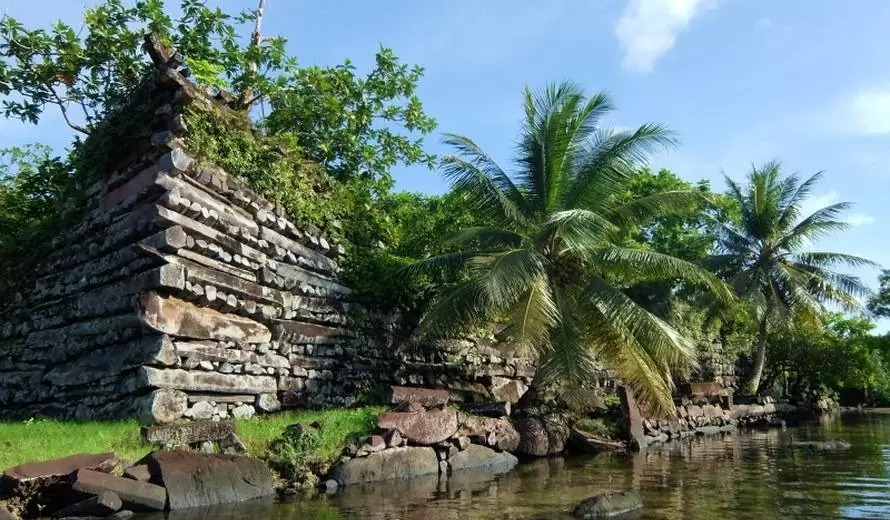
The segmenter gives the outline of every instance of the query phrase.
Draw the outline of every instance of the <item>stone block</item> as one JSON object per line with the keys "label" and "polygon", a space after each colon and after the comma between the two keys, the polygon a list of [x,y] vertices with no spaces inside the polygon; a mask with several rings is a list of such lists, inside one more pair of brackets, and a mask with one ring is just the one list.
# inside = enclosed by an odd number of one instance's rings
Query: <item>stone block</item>
{"label": "stone block", "polygon": [[146,326],[163,333],[186,338],[255,343],[271,341],[271,331],[264,325],[248,318],[232,314],[224,314],[215,310],[198,306],[172,297],[166,298],[150,291],[142,295],[139,301],[140,317]]}
{"label": "stone block", "polygon": [[431,474],[439,473],[439,461],[433,448],[427,447],[397,447],[371,454],[367,457],[351,459],[337,464],[331,471],[329,476],[343,485],[395,479],[411,478]]}
{"label": "stone block", "polygon": [[175,510],[244,501],[274,494],[274,481],[270,470],[261,460],[249,457],[222,455],[211,455],[180,451],[158,451],[147,456],[141,462],[149,467],[153,481],[161,484],[166,488],[169,499],[169,510]]}
{"label": "stone block", "polygon": [[100,454],[80,454],[58,459],[29,463],[6,469],[3,473],[3,477],[18,483],[26,483],[38,480],[64,477],[81,469],[87,469],[101,471],[111,471],[118,463],[118,458],[112,453],[104,453]]}
{"label": "stone block", "polygon": [[518,459],[513,455],[507,452],[497,452],[487,447],[479,445],[473,444],[468,446],[465,450],[459,451],[448,459],[449,464],[452,471],[467,470],[483,468],[488,468],[506,472],[516,466]]}
{"label": "stone block", "polygon": [[230,421],[198,421],[181,424],[143,427],[141,431],[143,440],[148,443],[155,444],[191,445],[206,441],[219,441],[228,437],[236,432],[235,424]]}
{"label": "stone block", "polygon": [[445,409],[419,412],[415,413],[409,412],[387,412],[379,415],[377,421],[378,427],[382,429],[395,429],[411,443],[422,445],[433,445],[448,439],[457,432],[458,423],[457,414],[454,410]]}
{"label": "stone block", "polygon": [[391,386],[389,392],[389,401],[391,404],[410,403],[416,403],[426,408],[430,408],[444,406],[450,400],[450,393],[448,390],[420,388],[398,386]]}
{"label": "stone block", "polygon": [[162,487],[151,483],[132,480],[90,470],[78,470],[74,476],[72,483],[72,489],[77,492],[96,495],[106,492],[112,492],[118,495],[126,508],[135,511],[164,511],[167,499],[167,491]]}
{"label": "stone block", "polygon": [[181,391],[167,388],[163,388],[151,392],[147,396],[136,398],[136,404],[137,416],[142,424],[161,424],[170,423],[182,417],[188,408],[188,398],[187,394]]}
{"label": "stone block", "polygon": [[138,371],[137,385],[161,388],[169,388],[191,392],[215,392],[233,394],[250,394],[273,393],[277,392],[277,385],[274,377],[268,376],[254,376],[243,374],[224,374],[212,372],[197,372],[178,369],[171,369],[163,370],[151,367],[143,367]]}

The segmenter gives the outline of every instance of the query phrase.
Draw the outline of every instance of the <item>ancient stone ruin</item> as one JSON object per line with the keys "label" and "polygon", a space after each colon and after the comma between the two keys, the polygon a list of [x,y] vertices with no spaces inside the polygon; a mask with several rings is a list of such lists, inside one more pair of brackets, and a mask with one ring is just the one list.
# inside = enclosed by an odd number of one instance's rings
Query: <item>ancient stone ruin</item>
{"label": "ancient stone ruin", "polygon": [[531,364],[469,340],[443,342],[430,349],[410,348],[391,318],[350,303],[350,290],[338,280],[338,262],[345,249],[317,229],[297,226],[278,208],[249,188],[239,177],[201,159],[201,150],[189,150],[185,109],[203,110],[222,118],[240,117],[227,107],[225,92],[212,95],[183,76],[176,58],[157,44],[148,46],[157,70],[132,97],[142,110],[124,111],[105,123],[112,126],[136,114],[147,114],[145,138],[129,136],[121,141],[123,159],[88,190],[88,210],[75,226],[59,231],[33,282],[22,283],[16,292],[0,296],[0,417],[116,418],[137,416],[147,423],[165,423],[184,417],[199,419],[246,417],[286,405],[351,406],[364,394],[391,383],[447,387],[468,399],[516,401],[533,375]]}

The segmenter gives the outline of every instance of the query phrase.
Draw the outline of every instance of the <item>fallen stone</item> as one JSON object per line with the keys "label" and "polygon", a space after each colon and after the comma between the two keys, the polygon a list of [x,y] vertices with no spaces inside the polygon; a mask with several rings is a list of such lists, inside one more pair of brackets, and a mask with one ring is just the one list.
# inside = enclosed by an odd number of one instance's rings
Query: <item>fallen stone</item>
{"label": "fallen stone", "polygon": [[449,465],[447,461],[446,460],[442,460],[438,462],[439,469],[439,473],[443,475],[447,475],[448,473]]}
{"label": "fallen stone", "polygon": [[224,454],[231,455],[243,455],[248,453],[247,447],[235,433],[230,434],[232,435],[218,441],[220,448]]}
{"label": "fallen stone", "polygon": [[453,441],[456,447],[461,451],[467,449],[471,444],[470,439],[465,436],[459,436],[455,438],[454,437]]}
{"label": "fallen stone", "polygon": [[134,512],[130,510],[123,509],[114,514],[110,516],[106,517],[106,520],[129,520],[134,517]]}
{"label": "fallen stone", "polygon": [[270,470],[261,460],[249,457],[222,455],[209,455],[180,451],[157,451],[145,457],[141,462],[148,466],[153,481],[166,487],[168,498],[168,509],[173,510],[244,501],[274,494],[274,481]]}
{"label": "fallen stone", "polygon": [[351,459],[339,463],[333,467],[328,477],[343,485],[386,480],[417,477],[422,475],[435,474],[439,472],[439,464],[435,451],[429,447],[397,447],[371,454],[367,457]]}
{"label": "fallen stone", "polygon": [[322,486],[324,490],[327,494],[331,494],[336,492],[339,488],[339,484],[337,480],[333,479],[329,479],[324,482]]}
{"label": "fallen stone", "polygon": [[120,510],[122,506],[122,500],[116,493],[107,491],[90,497],[57,511],[54,516],[59,517],[83,517],[87,516],[106,517]]}
{"label": "fallen stone", "polygon": [[96,495],[106,492],[113,492],[119,496],[124,506],[128,509],[139,511],[163,511],[167,501],[167,492],[163,487],[147,482],[141,482],[94,471],[81,469],[74,476],[72,489],[77,492]]}
{"label": "fallen stone", "polygon": [[389,448],[401,446],[403,442],[401,435],[396,429],[391,429],[386,431],[381,435],[387,447]]}
{"label": "fallen stone", "polygon": [[81,469],[87,469],[104,472],[110,472],[118,463],[118,459],[114,453],[103,453],[101,454],[80,454],[58,459],[29,463],[6,469],[3,473],[3,477],[19,484],[39,480],[64,477]]}
{"label": "fallen stone", "polygon": [[845,441],[838,439],[831,439],[823,441],[810,441],[796,442],[792,443],[792,447],[804,449],[811,451],[829,452],[834,451],[844,451],[849,449],[853,446]]}
{"label": "fallen stone", "polygon": [[387,445],[385,441],[382,436],[378,435],[373,435],[368,438],[367,444],[370,448],[372,452],[377,452],[386,449]]}
{"label": "fallen stone", "polygon": [[513,455],[507,452],[497,452],[487,447],[479,445],[473,444],[455,454],[448,459],[450,467],[454,471],[483,468],[490,468],[495,469],[499,472],[506,472],[516,466],[518,459]]}
{"label": "fallen stone", "polygon": [[181,424],[152,426],[142,427],[141,432],[144,441],[151,444],[191,445],[207,441],[220,441],[236,433],[235,423],[228,421],[211,421],[199,421]]}
{"label": "fallen stone", "polygon": [[405,402],[419,404],[426,408],[431,408],[443,406],[450,400],[450,392],[447,390],[420,388],[397,386],[391,386],[389,403],[393,404],[397,404]]}
{"label": "fallen stone", "polygon": [[456,433],[458,427],[457,414],[454,410],[435,410],[415,413],[397,412],[388,412],[379,415],[377,421],[379,429],[395,429],[410,442],[421,445],[434,445],[447,439]]}
{"label": "fallen stone", "polygon": [[406,402],[402,402],[394,406],[391,411],[396,412],[412,412],[412,413],[424,411],[424,407],[417,403]]}
{"label": "fallen stone", "polygon": [[150,480],[151,476],[146,465],[136,465],[125,469],[123,473],[124,478],[128,478],[134,480],[142,482],[146,482]]}
{"label": "fallen stone", "polygon": [[642,501],[637,491],[631,491],[613,492],[604,493],[587,499],[582,502],[574,509],[573,514],[576,518],[586,520],[599,520],[611,518],[628,513],[642,507]]}

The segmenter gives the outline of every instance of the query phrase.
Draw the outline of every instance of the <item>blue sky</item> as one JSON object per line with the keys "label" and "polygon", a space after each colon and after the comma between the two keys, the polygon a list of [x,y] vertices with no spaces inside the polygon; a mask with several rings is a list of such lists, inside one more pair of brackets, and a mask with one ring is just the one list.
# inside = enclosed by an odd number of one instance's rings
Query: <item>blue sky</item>
{"label": "blue sky", "polygon": [[[379,44],[391,47],[403,61],[427,68],[419,90],[428,112],[439,120],[439,131],[461,133],[474,139],[503,164],[508,164],[521,115],[521,89],[526,85],[536,87],[555,80],[570,79],[590,90],[608,90],[619,108],[611,123],[630,127],[650,120],[665,123],[679,134],[682,145],[652,159],[653,168],[668,167],[687,180],[712,179],[715,189],[723,189],[722,172],[740,178],[753,164],[781,158],[787,170],[810,174],[822,169],[827,172],[809,207],[845,200],[857,203],[847,217],[854,228],[825,240],[818,247],[860,254],[890,267],[890,241],[881,230],[890,223],[890,74],[886,52],[890,45],[890,2],[883,0],[832,1],[828,0],[588,0],[562,1],[490,0],[435,2],[414,0],[366,1],[269,0],[264,33],[289,37],[290,51],[304,64],[334,64],[349,56],[360,69],[368,67]],[[0,0],[0,7],[29,24],[44,24],[57,17],[78,24],[84,0]],[[0,121],[0,138],[4,146],[38,140],[61,147],[71,136],[50,117],[40,128]],[[439,193],[447,188],[437,174],[421,168],[401,168],[396,171],[398,187],[414,191]],[[231,11],[254,6],[254,0],[223,0],[212,3]],[[865,269],[857,273],[874,286],[877,272]],[[435,136],[428,141],[430,151],[444,152]]]}

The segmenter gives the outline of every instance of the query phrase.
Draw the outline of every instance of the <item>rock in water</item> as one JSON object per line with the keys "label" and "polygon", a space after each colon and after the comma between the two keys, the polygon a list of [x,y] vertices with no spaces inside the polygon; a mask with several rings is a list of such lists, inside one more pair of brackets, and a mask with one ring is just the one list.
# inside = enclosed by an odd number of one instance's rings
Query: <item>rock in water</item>
{"label": "rock in water", "polygon": [[484,446],[473,444],[453,456],[448,460],[452,471],[457,471],[467,469],[489,468],[499,472],[505,472],[510,470],[518,463],[518,459],[510,453],[504,452],[497,452]]}
{"label": "rock in water", "polygon": [[367,482],[404,478],[410,478],[439,472],[439,461],[433,448],[425,447],[397,447],[370,454],[366,457],[351,459],[336,465],[331,471],[329,477],[344,485]]}
{"label": "rock in water", "polygon": [[83,469],[75,473],[72,482],[72,489],[78,493],[99,495],[104,492],[113,492],[121,499],[123,505],[129,509],[143,511],[160,511],[164,510],[167,497],[167,493],[163,487],[146,482],[141,482],[94,471]]}
{"label": "rock in water", "polygon": [[245,501],[274,494],[274,481],[270,470],[261,460],[244,456],[210,455],[179,451],[159,451],[146,456],[140,463],[147,465],[152,476],[152,481],[160,483],[167,488],[168,504],[170,510],[209,506],[219,504]]}
{"label": "rock in water", "polygon": [[583,501],[574,509],[573,514],[575,517],[585,520],[601,520],[611,518],[628,513],[642,507],[642,501],[638,493],[632,490],[618,492],[609,492],[594,496]]}
{"label": "rock in water", "polygon": [[823,441],[812,441],[796,442],[792,443],[792,447],[800,448],[812,451],[828,452],[829,451],[844,451],[849,449],[853,446],[844,440],[838,439],[831,439]]}

